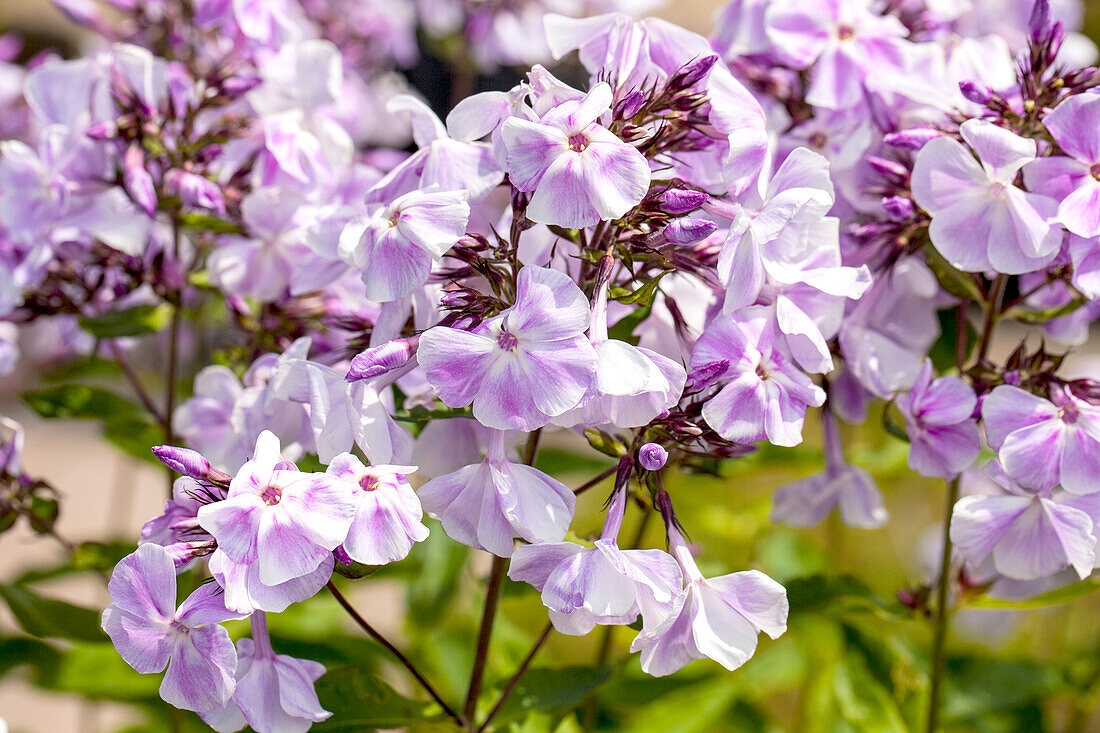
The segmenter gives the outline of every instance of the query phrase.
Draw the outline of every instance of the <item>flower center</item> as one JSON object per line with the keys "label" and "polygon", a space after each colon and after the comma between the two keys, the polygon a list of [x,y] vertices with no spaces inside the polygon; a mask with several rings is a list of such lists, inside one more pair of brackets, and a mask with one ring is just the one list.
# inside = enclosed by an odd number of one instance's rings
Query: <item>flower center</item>
{"label": "flower center", "polygon": [[823,132],[816,132],[808,138],[807,142],[808,142],[810,146],[816,149],[823,149],[827,142],[827,138]]}
{"label": "flower center", "polygon": [[1094,178],[1094,180],[1100,181],[1100,163],[1096,163],[1091,166],[1089,170],[1090,175]]}
{"label": "flower center", "polygon": [[569,138],[569,146],[572,151],[577,152],[582,152],[589,146],[589,140],[583,134],[579,134],[574,135]]}
{"label": "flower center", "polygon": [[1067,424],[1072,424],[1078,421],[1079,413],[1076,405],[1069,402],[1061,407],[1060,412],[1060,417],[1063,422]]}
{"label": "flower center", "polygon": [[855,31],[853,27],[847,24],[839,25],[836,30],[837,36],[840,40],[847,40],[851,38],[855,35]]}
{"label": "flower center", "polygon": [[502,349],[509,352],[514,352],[518,347],[518,338],[510,332],[502,330],[498,336],[497,339],[498,346]]}
{"label": "flower center", "polygon": [[378,489],[380,484],[376,476],[370,475],[364,475],[359,482],[359,486],[365,491],[374,491]]}
{"label": "flower center", "polygon": [[760,362],[756,367],[755,372],[761,380],[767,380],[769,376],[768,370],[764,362]]}
{"label": "flower center", "polygon": [[282,492],[281,488],[269,484],[264,490],[260,498],[264,501],[266,505],[271,506],[278,505],[282,497]]}

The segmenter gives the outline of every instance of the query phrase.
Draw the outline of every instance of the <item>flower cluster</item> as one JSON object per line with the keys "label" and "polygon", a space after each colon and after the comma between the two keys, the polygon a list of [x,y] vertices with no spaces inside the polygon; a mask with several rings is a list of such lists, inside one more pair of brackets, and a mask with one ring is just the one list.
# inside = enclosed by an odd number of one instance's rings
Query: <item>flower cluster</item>
{"label": "flower cluster", "polygon": [[[1063,374],[1063,353],[1022,344],[1003,360],[993,346],[997,324],[1015,320],[1066,346],[1084,343],[1100,311],[1100,81],[1094,53],[1039,1],[1019,18],[991,12],[992,1],[731,0],[709,39],[657,18],[633,19],[634,3],[583,3],[589,18],[545,2],[168,2],[114,2],[116,13],[79,15],[112,44],[80,60],[40,59],[18,73],[25,93],[7,95],[0,37],[0,111],[14,109],[0,147],[0,314],[6,325],[84,334],[69,347],[115,362],[167,438],[153,453],[179,475],[163,514],[144,525],[141,545],[115,568],[102,627],[139,673],[166,670],[160,696],[222,730],[299,731],[326,717],[313,686],[324,667],[273,651],[266,619],[331,587],[334,571],[399,562],[433,531],[494,556],[487,606],[506,577],[537,588],[554,629],[571,636],[642,620],[632,646],[644,671],[660,677],[705,656],[732,670],[751,659],[761,631],[775,639],[787,629],[786,590],[756,568],[705,578],[673,506],[680,488],[664,478],[681,469],[714,472],[765,443],[786,450],[821,432],[825,469],[776,490],[771,519],[805,528],[838,511],[841,522],[870,530],[889,521],[884,500],[869,472],[845,460],[844,425],[863,423],[874,403],[892,432],[906,441],[912,471],[968,487],[948,521],[960,576],[1034,581],[1093,572],[1100,517],[1100,380]],[[394,72],[417,60],[416,23],[432,39],[460,38],[477,69],[524,65],[506,88],[465,95],[442,118]],[[576,490],[538,464],[539,442],[550,436],[618,463]],[[163,408],[150,399],[128,361],[137,336],[167,325],[168,397]],[[218,350],[176,403],[177,355],[188,337],[207,355],[201,321],[217,313]],[[601,534],[590,541],[573,533],[578,494],[615,475]],[[664,520],[664,547],[636,547],[619,541],[624,515],[633,507]],[[177,606],[175,576],[188,570],[212,578]],[[222,622],[250,617],[253,638],[232,641]],[[471,680],[472,707],[450,716],[473,731],[480,671]],[[14,336],[0,329],[0,367],[15,367]],[[584,72],[556,75],[551,63],[575,53]],[[972,492],[983,447],[995,455]],[[2,476],[20,482],[17,447]]]}

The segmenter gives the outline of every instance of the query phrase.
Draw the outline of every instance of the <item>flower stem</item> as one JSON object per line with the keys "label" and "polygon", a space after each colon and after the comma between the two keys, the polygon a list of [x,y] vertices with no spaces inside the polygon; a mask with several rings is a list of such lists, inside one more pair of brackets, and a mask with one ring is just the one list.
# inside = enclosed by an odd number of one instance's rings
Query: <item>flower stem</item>
{"label": "flower stem", "polygon": [[434,688],[409,659],[361,616],[337,588],[331,580],[325,585],[337,601],[359,626],[373,639],[388,650],[412,675],[421,686],[451,719],[460,727],[465,727],[465,722],[442,698]]}
{"label": "flower stem", "polygon": [[927,726],[928,733],[934,733],[938,730],[940,708],[946,657],[946,647],[951,611],[948,605],[948,591],[950,586],[952,546],[950,536],[950,527],[953,510],[959,494],[959,479],[955,478],[948,483],[943,530],[943,550],[937,587],[935,625],[934,632]]}
{"label": "flower stem", "polygon": [[999,274],[992,287],[989,300],[986,304],[985,317],[977,359],[979,364],[987,355],[996,323],[1001,311],[1001,306],[1008,280],[1008,275]]}
{"label": "flower stem", "polygon": [[[509,560],[505,558],[494,556],[488,581],[484,606],[478,632],[473,663],[463,711],[463,716],[466,720],[471,731],[475,730],[476,709],[488,657],[488,650],[501,592]],[[542,428],[529,433],[523,456],[523,464],[530,466],[535,462]]]}
{"label": "flower stem", "polygon": [[477,733],[482,733],[502,707],[522,677],[548,637],[552,629],[552,624],[548,621],[541,633],[524,659],[503,690],[486,718],[477,729]]}

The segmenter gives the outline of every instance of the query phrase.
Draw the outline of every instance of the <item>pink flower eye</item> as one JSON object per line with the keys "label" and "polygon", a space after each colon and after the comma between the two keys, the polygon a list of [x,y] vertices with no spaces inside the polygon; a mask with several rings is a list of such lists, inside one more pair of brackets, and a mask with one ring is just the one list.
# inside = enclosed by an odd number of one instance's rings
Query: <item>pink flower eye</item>
{"label": "pink flower eye", "polygon": [[583,134],[577,134],[570,137],[569,140],[570,150],[577,152],[583,152],[589,146],[589,141]]}
{"label": "pink flower eye", "polygon": [[518,346],[518,338],[513,334],[507,331],[501,331],[497,338],[498,346],[502,349],[509,352],[514,352]]}

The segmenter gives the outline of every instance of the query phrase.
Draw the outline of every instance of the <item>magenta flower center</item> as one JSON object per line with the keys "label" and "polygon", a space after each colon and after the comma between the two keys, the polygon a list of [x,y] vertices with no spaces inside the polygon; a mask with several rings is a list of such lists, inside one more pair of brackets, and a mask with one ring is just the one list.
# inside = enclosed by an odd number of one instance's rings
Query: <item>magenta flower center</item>
{"label": "magenta flower center", "polygon": [[820,132],[816,132],[807,139],[808,144],[815,149],[823,149],[827,143],[827,139],[824,133]]}
{"label": "magenta flower center", "polygon": [[1100,181],[1100,163],[1096,163],[1091,166],[1089,170],[1090,174],[1095,180]]}
{"label": "magenta flower center", "polygon": [[359,484],[364,491],[374,491],[378,489],[380,484],[376,476],[366,475],[360,479]]}
{"label": "magenta flower center", "polygon": [[272,485],[268,485],[261,495],[261,499],[269,506],[277,505],[281,500],[282,496],[282,492],[281,488]]}
{"label": "magenta flower center", "polygon": [[761,380],[767,380],[769,376],[769,372],[764,362],[759,362],[754,371]]}
{"label": "magenta flower center", "polygon": [[582,152],[589,146],[589,141],[583,134],[579,134],[574,135],[569,138],[569,142],[570,150],[577,152]]}
{"label": "magenta flower center", "polygon": [[855,35],[855,31],[853,27],[847,24],[843,24],[837,27],[837,37],[841,40],[847,40],[851,38]]}
{"label": "magenta flower center", "polygon": [[498,346],[502,349],[509,352],[515,352],[518,347],[518,338],[514,335],[507,331],[502,330],[498,336],[497,339]]}

